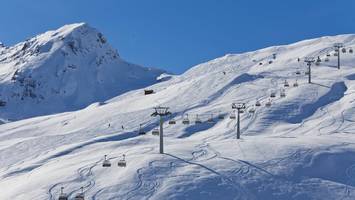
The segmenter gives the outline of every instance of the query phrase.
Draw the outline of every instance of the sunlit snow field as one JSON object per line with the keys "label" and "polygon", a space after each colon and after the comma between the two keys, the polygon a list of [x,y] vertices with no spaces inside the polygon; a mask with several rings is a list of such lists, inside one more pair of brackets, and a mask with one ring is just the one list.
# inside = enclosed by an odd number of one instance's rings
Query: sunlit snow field
{"label": "sunlit snow field", "polygon": [[[273,47],[237,55],[228,55],[194,67],[183,74],[146,88],[155,90],[154,94],[144,95],[143,89],[134,90],[104,102],[95,103],[82,110],[40,117],[0,125],[0,199],[19,199],[53,200],[58,198],[62,186],[72,200],[83,186],[86,199],[259,199],[267,200],[288,199],[355,199],[355,93],[355,53],[348,53],[351,47],[355,48],[355,35],[343,35],[309,40],[286,46]],[[164,131],[165,154],[159,154],[159,137],[151,134],[151,130],[158,127],[158,119],[150,116],[154,111],[153,106],[169,106],[172,115],[165,118]],[[247,109],[241,116],[241,140],[236,140],[236,120],[228,118],[232,111],[231,103],[246,103]],[[319,66],[312,65],[312,84],[307,84],[308,78],[305,74],[307,67],[303,61],[296,60],[307,56],[319,56],[322,60]],[[337,60],[331,47],[336,42],[344,42],[347,52],[341,54],[341,70],[336,69]],[[104,155],[108,155],[113,167],[102,168]],[[126,154],[127,167],[118,167],[117,162]],[[181,123],[187,113],[190,121],[189,126]],[[145,131],[147,135],[138,135],[139,123]],[[202,120],[203,124],[195,124],[196,114]],[[280,97],[280,91],[283,87],[286,97]],[[177,120],[175,125],[166,123],[172,119]],[[270,98],[271,92],[276,92],[276,98]],[[215,122],[206,123],[212,115]],[[290,87],[284,87],[285,79],[289,83]],[[255,106],[257,99],[261,104],[260,108]],[[256,108],[255,113],[248,113],[251,108]],[[264,105],[271,99],[270,108]],[[323,61],[330,53],[329,62]],[[298,87],[293,86],[297,79]]]}

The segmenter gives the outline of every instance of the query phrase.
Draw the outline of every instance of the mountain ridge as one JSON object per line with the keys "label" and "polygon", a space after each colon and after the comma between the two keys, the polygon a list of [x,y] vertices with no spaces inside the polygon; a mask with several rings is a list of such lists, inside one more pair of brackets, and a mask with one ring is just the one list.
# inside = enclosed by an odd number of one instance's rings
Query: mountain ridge
{"label": "mountain ridge", "polygon": [[[103,34],[85,23],[78,23],[76,24],[66,25],[56,30],[48,31],[11,47],[6,47],[0,50],[0,88],[1,100],[6,102],[6,106],[0,109],[7,111],[0,113],[0,118],[11,119],[20,119],[35,116],[75,110],[82,108],[96,101],[103,101],[133,89],[141,88],[156,82],[156,78],[165,71],[157,69],[146,68],[133,64],[127,62],[120,57],[117,51],[110,46]],[[22,111],[19,107],[23,107]],[[36,110],[32,108],[36,106]],[[19,113],[23,113],[22,117]]]}

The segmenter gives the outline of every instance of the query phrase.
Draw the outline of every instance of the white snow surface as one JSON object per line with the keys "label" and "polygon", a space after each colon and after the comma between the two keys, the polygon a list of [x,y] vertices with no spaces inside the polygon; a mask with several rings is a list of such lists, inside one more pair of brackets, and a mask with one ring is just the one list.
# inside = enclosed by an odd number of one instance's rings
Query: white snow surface
{"label": "white snow surface", "polygon": [[156,78],[165,71],[150,68],[146,68],[124,61],[119,55],[116,50],[111,47],[102,33],[85,23],[78,23],[64,26],[56,30],[47,32],[34,37],[11,47],[0,47],[0,100],[4,101],[8,104],[0,110],[0,118],[11,121],[28,118],[36,116],[52,114],[61,112],[78,110],[84,108],[92,103],[106,100],[133,89],[141,88],[156,83]]}
{"label": "white snow surface", "polygon": [[[290,45],[266,48],[258,51],[234,55],[228,55],[194,67],[183,74],[145,88],[155,90],[154,94],[144,95],[143,89],[133,90],[104,102],[92,104],[81,110],[27,119],[0,125],[0,199],[20,200],[24,199],[47,200],[57,200],[62,186],[71,200],[83,188],[86,199],[108,200],[113,199],[253,199],[273,200],[294,199],[300,200],[315,199],[329,200],[338,199],[355,199],[355,71],[355,53],[341,53],[342,65],[340,71],[336,67],[337,60],[331,47],[336,42],[343,42],[348,50],[355,45],[355,35],[340,35],[309,40]],[[165,118],[164,129],[165,154],[159,154],[159,137],[152,135],[150,131],[157,127],[158,118],[149,116],[153,113],[153,106],[169,106],[172,115]],[[232,103],[245,102],[248,110],[241,114],[241,139],[236,141],[236,120],[229,118]],[[307,84],[306,65],[302,62],[296,60],[307,56],[319,56],[322,60],[319,66],[312,65],[312,84]],[[108,155],[113,167],[102,168],[104,155]],[[122,153],[126,155],[127,167],[118,167],[117,162],[121,159]],[[271,92],[277,92],[270,107],[265,106]],[[189,115],[190,125],[182,125],[182,116]],[[136,134],[140,123],[147,134],[143,135]],[[204,123],[194,124],[196,113]],[[286,97],[279,97],[281,87],[285,89]],[[166,122],[171,119],[177,120],[174,126]],[[212,114],[215,123],[206,123]],[[327,53],[331,54],[329,62],[324,62]],[[253,107],[258,99],[263,106]],[[291,87],[283,87],[286,79]],[[247,112],[252,108],[256,109],[254,114]],[[51,37],[50,32],[40,37]],[[296,78],[299,86],[294,88]],[[224,115],[224,119],[219,119],[218,115]]]}

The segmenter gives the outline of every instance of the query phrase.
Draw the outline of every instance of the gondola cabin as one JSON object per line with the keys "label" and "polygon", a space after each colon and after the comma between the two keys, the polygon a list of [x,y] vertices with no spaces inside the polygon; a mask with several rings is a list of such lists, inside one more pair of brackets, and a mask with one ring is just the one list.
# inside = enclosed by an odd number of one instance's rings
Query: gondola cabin
{"label": "gondola cabin", "polygon": [[183,119],[182,123],[185,125],[189,125],[190,123],[189,119]]}
{"label": "gondola cabin", "polygon": [[195,122],[195,124],[201,124],[203,122],[199,119],[196,119]]}
{"label": "gondola cabin", "polygon": [[187,125],[191,124],[190,123],[190,121],[187,113],[185,118],[183,118],[182,123],[182,124]]}
{"label": "gondola cabin", "polygon": [[68,200],[68,198],[69,197],[65,196],[67,194],[63,194],[63,195],[59,196],[58,200]]}
{"label": "gondola cabin", "polygon": [[82,194],[77,194],[79,195],[75,196],[74,200],[85,200],[84,195]]}
{"label": "gondola cabin", "polygon": [[156,128],[152,130],[152,135],[159,136],[159,130]]}
{"label": "gondola cabin", "polygon": [[74,200],[85,200],[84,196],[83,187],[81,187],[81,193],[79,193],[75,196]]}
{"label": "gondola cabin", "polygon": [[197,116],[196,114],[195,124],[201,124],[202,122],[199,118],[198,114]]}
{"label": "gondola cabin", "polygon": [[207,123],[214,123],[214,122],[213,118],[209,118],[207,121]]}
{"label": "gondola cabin", "polygon": [[176,121],[174,120],[169,120],[168,124],[172,125],[176,124]]}
{"label": "gondola cabin", "polygon": [[261,105],[260,101],[256,101],[255,106],[261,106]]}
{"label": "gondola cabin", "polygon": [[209,123],[214,123],[214,119],[212,114],[211,117],[206,121]]}
{"label": "gondola cabin", "polygon": [[118,167],[126,167],[127,164],[125,160],[125,154],[123,154],[123,158],[122,159],[118,161]]}
{"label": "gondola cabin", "polygon": [[144,95],[149,95],[154,93],[154,90],[148,89],[149,90],[144,90]]}
{"label": "gondola cabin", "polygon": [[58,200],[68,200],[68,195],[67,194],[63,192],[64,188],[65,187],[61,187],[61,192],[59,196]]}
{"label": "gondola cabin", "polygon": [[138,133],[140,135],[145,135],[146,133],[142,127],[142,123],[141,125],[140,123]]}
{"label": "gondola cabin", "polygon": [[107,160],[107,154],[106,156],[105,154],[104,159],[102,166],[105,167],[111,167],[111,164],[109,160]]}
{"label": "gondola cabin", "polygon": [[281,92],[280,95],[280,97],[286,97],[286,93],[285,92]]}

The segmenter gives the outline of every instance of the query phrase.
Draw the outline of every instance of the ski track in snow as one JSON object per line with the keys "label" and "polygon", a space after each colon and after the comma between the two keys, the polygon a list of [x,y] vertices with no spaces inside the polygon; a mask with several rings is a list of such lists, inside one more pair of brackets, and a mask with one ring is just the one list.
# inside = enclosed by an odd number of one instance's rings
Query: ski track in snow
{"label": "ski track in snow", "polygon": [[[64,164],[72,167],[62,179],[44,183],[48,199],[53,200],[57,199],[61,186],[65,187],[71,199],[83,187],[86,198],[99,200],[108,199],[156,199],[162,195],[171,195],[178,192],[166,185],[173,184],[185,189],[191,184],[196,184],[196,188],[192,188],[192,193],[203,193],[203,181],[210,179],[216,188],[222,186],[219,196],[232,190],[234,199],[303,199],[311,199],[318,195],[330,198],[336,195],[337,199],[350,199],[354,198],[355,172],[355,163],[344,163],[344,178],[327,176],[314,169],[320,163],[324,165],[324,170],[332,170],[330,162],[353,151],[355,144],[351,142],[355,128],[353,124],[353,100],[354,92],[352,86],[354,71],[350,66],[354,59],[351,54],[344,54],[344,66],[340,72],[334,68],[334,56],[330,57],[330,62],[313,67],[313,84],[307,84],[307,78],[304,74],[296,76],[294,71],[299,70],[303,73],[307,67],[303,62],[297,63],[295,58],[320,55],[323,60],[326,53],[333,53],[329,45],[336,40],[331,37],[308,41],[290,46],[274,47],[238,55],[228,55],[200,65],[179,76],[173,76],[170,80],[147,87],[154,89],[154,94],[143,95],[141,90],[132,91],[103,103],[94,104],[83,110],[0,125],[1,153],[13,152],[10,159],[0,168],[1,176],[0,182],[3,186],[15,179],[36,179],[39,173]],[[166,153],[162,155],[157,154],[158,137],[148,134],[141,136],[137,134],[137,124],[142,124],[142,128],[148,133],[157,127],[157,118],[150,118],[151,106],[167,105],[175,109],[166,119],[174,119],[180,123],[173,125],[165,125]],[[241,140],[236,140],[236,120],[232,120],[225,114],[231,112],[231,103],[247,103],[247,109],[241,116]],[[127,154],[127,167],[113,170],[102,168],[102,155],[107,154],[110,161],[115,161],[123,154]],[[211,124],[195,125],[191,117],[198,114],[204,117],[212,113],[217,121]],[[181,125],[178,117],[188,113],[192,123],[188,126]],[[340,36],[349,45],[354,45],[354,36]],[[38,141],[45,144],[42,149],[29,148]],[[278,91],[285,88],[286,98],[281,98]],[[219,119],[214,114],[221,111],[225,119]],[[264,107],[268,99],[272,100],[272,107]],[[272,91],[278,92],[276,98],[269,98]],[[298,88],[291,85],[296,78],[299,82]],[[254,106],[255,100],[261,101],[262,107]],[[21,147],[21,153],[16,157],[16,147]],[[290,83],[290,87],[283,87],[285,79]],[[83,155],[84,159],[75,163],[76,158]],[[248,109],[256,107],[255,113],[249,113]],[[36,192],[30,187],[23,192]],[[106,128],[108,123],[116,128]],[[271,56],[277,51],[277,59]],[[118,130],[121,125],[125,126],[124,130]],[[57,167],[58,173],[65,169]],[[67,81],[62,77],[58,77],[62,82]],[[50,126],[54,126],[58,130],[53,131]],[[140,77],[134,73],[129,76]]]}

